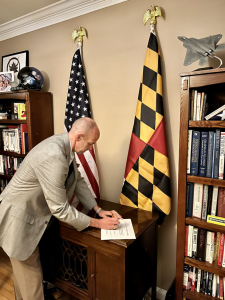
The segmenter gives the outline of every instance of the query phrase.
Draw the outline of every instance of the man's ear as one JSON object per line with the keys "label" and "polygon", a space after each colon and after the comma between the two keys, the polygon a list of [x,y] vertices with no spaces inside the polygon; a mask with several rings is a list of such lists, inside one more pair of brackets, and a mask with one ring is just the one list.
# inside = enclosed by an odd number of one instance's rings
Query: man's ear
{"label": "man's ear", "polygon": [[76,141],[79,141],[83,139],[83,134],[77,134],[76,139]]}

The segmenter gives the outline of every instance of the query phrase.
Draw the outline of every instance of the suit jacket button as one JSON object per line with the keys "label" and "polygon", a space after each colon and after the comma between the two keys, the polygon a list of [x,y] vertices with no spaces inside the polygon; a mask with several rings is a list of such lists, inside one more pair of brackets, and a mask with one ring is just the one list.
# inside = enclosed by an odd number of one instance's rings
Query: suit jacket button
{"label": "suit jacket button", "polygon": [[47,226],[48,222],[48,221],[46,221],[45,223]]}

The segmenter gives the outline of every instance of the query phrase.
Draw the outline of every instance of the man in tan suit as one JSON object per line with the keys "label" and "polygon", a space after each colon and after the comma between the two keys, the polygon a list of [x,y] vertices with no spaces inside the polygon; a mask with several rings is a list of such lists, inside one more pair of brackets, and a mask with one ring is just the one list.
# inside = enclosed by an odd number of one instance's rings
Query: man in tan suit
{"label": "man in tan suit", "polygon": [[[38,244],[49,223],[50,219],[52,215],[61,221],[66,222],[80,231],[89,226],[105,229],[116,229],[119,222],[118,220],[121,216],[117,212],[113,211],[115,218],[107,217],[113,213],[99,208],[95,200],[91,194],[84,180],[79,174],[75,160],[74,153],[81,154],[90,149],[95,142],[99,139],[100,133],[96,124],[92,119],[86,118],[81,118],[74,122],[71,132],[55,135],[41,142],[28,153],[20,167],[8,185],[0,196],[0,245],[11,259],[14,273],[14,281],[16,300],[44,300],[42,285],[42,272],[40,262]],[[102,219],[95,219],[83,214],[70,205],[68,200],[72,197],[73,191],[81,203],[88,209],[94,209]],[[67,177],[72,165],[74,170],[69,177]]]}

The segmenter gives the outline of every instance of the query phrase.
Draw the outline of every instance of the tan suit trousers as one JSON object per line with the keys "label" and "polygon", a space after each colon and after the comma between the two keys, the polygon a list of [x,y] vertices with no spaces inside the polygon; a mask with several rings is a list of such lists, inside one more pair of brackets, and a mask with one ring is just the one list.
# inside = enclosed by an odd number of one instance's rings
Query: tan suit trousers
{"label": "tan suit trousers", "polygon": [[20,261],[13,258],[10,258],[12,264],[14,280],[15,300],[44,300],[43,285],[43,278],[41,264],[40,262],[39,249],[37,246],[34,251],[28,259],[24,261]]}

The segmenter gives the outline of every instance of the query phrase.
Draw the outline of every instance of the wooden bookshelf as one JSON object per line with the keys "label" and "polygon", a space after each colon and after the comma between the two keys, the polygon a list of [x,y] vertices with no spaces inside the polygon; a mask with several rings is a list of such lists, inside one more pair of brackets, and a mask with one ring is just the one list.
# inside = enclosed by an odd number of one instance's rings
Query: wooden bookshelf
{"label": "wooden bookshelf", "polygon": [[189,225],[215,232],[221,232],[225,233],[225,226],[215,225],[199,219],[195,218],[186,217],[186,194],[187,182],[197,183],[222,187],[225,187],[225,180],[214,179],[204,177],[187,175],[187,158],[188,136],[188,129],[194,129],[201,131],[217,130],[217,128],[225,130],[225,121],[189,121],[190,107],[190,100],[191,90],[195,89],[199,92],[206,92],[209,105],[208,114],[225,104],[225,68],[215,70],[208,70],[185,73],[181,74],[181,93],[180,116],[180,131],[179,154],[179,167],[178,190],[178,203],[177,226],[177,247],[176,270],[176,299],[179,300],[184,298],[191,299],[207,299],[211,300],[217,298],[188,290],[183,290],[183,283],[184,263],[218,275],[225,277],[225,268],[219,266],[215,263],[211,264],[207,262],[200,261],[184,256],[185,252],[185,226]]}
{"label": "wooden bookshelf", "polygon": [[[28,134],[28,143],[29,151],[40,142],[45,139],[53,135],[53,113],[52,96],[50,92],[33,91],[23,90],[25,91],[11,92],[0,92],[0,104],[3,104],[8,110],[10,107],[13,113],[13,103],[18,102],[26,104],[27,120],[9,119],[0,119],[0,125],[14,125],[27,124]],[[0,149],[0,155],[3,155],[23,158],[27,155],[23,154],[19,154],[15,152],[7,151]],[[0,173],[0,179],[10,180],[14,176]]]}

